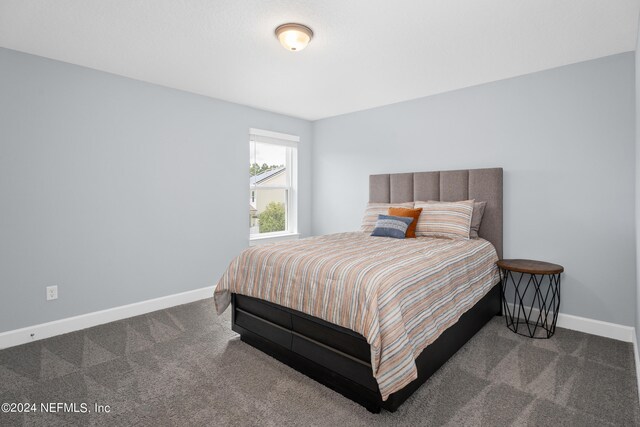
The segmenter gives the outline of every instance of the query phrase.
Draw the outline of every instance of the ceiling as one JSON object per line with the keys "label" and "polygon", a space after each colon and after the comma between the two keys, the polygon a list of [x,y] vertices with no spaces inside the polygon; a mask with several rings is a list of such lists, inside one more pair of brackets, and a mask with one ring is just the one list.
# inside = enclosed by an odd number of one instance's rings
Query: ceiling
{"label": "ceiling", "polygon": [[[271,0],[0,0],[0,46],[105,71],[132,78],[297,117],[313,120],[416,98],[635,49],[640,0]],[[305,50],[291,53],[280,46],[274,34],[277,25],[290,21],[303,23],[313,29],[315,37]]]}

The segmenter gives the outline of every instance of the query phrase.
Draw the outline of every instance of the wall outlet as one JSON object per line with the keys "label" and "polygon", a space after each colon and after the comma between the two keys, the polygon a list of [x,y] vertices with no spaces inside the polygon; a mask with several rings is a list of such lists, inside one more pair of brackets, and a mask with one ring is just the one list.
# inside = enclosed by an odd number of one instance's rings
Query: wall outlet
{"label": "wall outlet", "polygon": [[55,286],[50,286],[46,287],[46,298],[49,302],[49,300],[54,300],[58,298],[58,289],[57,285],[53,285]]}

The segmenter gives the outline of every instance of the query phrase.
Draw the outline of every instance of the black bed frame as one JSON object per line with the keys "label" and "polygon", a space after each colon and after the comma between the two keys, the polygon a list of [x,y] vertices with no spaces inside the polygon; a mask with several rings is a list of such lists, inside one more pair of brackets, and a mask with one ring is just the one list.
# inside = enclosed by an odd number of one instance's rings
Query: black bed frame
{"label": "black bed frame", "polygon": [[416,360],[418,378],[397,392],[391,394],[387,401],[382,401],[377,382],[373,376],[370,361],[370,347],[364,337],[352,331],[300,312],[258,299],[232,293],[232,329],[240,335],[242,341],[268,354],[300,372],[338,392],[376,414],[383,408],[393,412],[490,320],[497,315],[501,315],[501,294],[499,283],[457,321],[425,349]]}

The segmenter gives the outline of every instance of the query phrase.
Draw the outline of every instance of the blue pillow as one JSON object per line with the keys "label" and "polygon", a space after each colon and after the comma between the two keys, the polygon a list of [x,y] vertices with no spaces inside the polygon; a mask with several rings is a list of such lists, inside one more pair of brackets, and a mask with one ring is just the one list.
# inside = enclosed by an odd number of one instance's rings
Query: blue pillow
{"label": "blue pillow", "polygon": [[400,239],[404,239],[408,226],[413,222],[413,217],[402,217],[379,214],[376,224],[371,236],[388,237]]}

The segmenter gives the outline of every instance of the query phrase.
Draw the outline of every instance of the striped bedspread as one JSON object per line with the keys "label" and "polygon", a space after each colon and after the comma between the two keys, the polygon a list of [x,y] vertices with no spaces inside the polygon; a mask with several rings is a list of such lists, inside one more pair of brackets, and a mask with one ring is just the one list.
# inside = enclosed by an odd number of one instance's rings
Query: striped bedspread
{"label": "striped bedspread", "polygon": [[484,239],[473,240],[432,238],[398,239],[371,236],[361,232],[350,232],[252,247],[244,251],[233,261],[216,286],[214,298],[219,315],[230,305],[231,292],[251,296],[300,311],[354,331],[364,336],[371,347],[371,363],[383,400],[418,377],[415,360],[423,350],[488,292],[499,280],[495,263],[498,259],[494,247]]}

